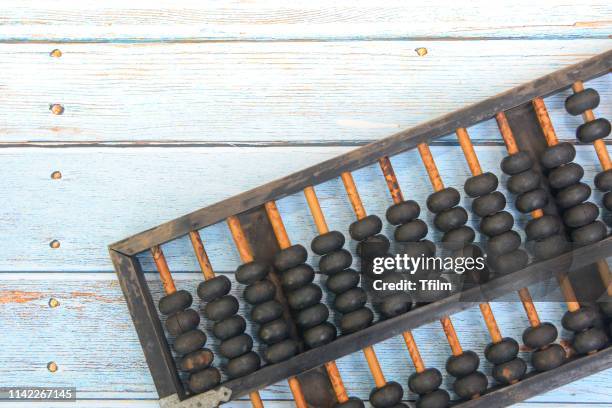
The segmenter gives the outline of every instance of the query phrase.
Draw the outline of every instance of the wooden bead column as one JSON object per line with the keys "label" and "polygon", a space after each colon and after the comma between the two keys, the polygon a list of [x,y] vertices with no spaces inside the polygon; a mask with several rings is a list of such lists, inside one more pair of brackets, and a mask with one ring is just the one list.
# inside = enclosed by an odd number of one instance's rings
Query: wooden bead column
{"label": "wooden bead column", "polygon": [[[236,270],[236,280],[241,283],[247,285],[245,292],[245,299],[254,305],[251,311],[251,319],[262,326],[273,322],[283,319],[284,308],[275,297],[275,286],[267,279],[271,269],[269,265],[255,261],[251,248],[247,240],[239,220],[236,216],[229,216],[227,222],[241,259],[244,263]],[[264,359],[271,364],[288,359],[298,353],[298,345],[296,341],[287,337],[281,339],[275,338],[264,352]],[[300,383],[296,377],[292,377],[287,380],[297,408],[308,408]],[[265,297],[266,301],[261,301],[259,294],[266,291],[269,295],[271,291],[270,285],[274,286],[274,294]],[[252,293],[253,296],[259,299],[251,299],[248,291]]]}
{"label": "wooden bead column", "polygon": [[[610,135],[611,127],[610,122],[604,118],[595,119],[593,111],[599,104],[600,100],[598,92],[593,88],[585,89],[582,81],[577,81],[572,87],[574,94],[568,97],[565,102],[566,110],[572,115],[582,115],[584,122],[585,123],[578,127],[576,133],[578,140],[584,143],[592,143],[599,160],[602,170],[595,178],[595,185],[600,191],[604,192],[603,205],[608,211],[612,211],[612,162],[603,139]],[[607,262],[603,260],[598,260],[597,266],[603,283],[607,290],[608,299],[599,304],[607,317],[612,317],[612,280],[610,276],[610,271]]]}
{"label": "wooden bead column", "polygon": [[[491,337],[492,341],[485,349],[485,355],[490,362],[494,365],[492,376],[500,383],[505,385],[515,383],[523,377],[526,371],[526,364],[522,359],[517,357],[519,350],[519,344],[513,338],[503,338],[489,303],[481,303],[479,306],[488,330]],[[392,215],[401,205],[405,206],[408,201],[404,201],[403,195],[389,158],[384,156],[379,162],[392,198],[394,202],[394,206],[390,207],[387,213]],[[427,230],[418,236],[402,237],[402,230],[409,223],[405,223],[396,229],[395,239],[402,238],[411,238],[412,243],[413,242],[426,236]],[[412,223],[416,221],[426,224],[416,217],[415,219],[408,221]],[[410,205],[414,205],[411,201]]]}
{"label": "wooden bead column", "polygon": [[[233,296],[229,294],[231,287],[231,281],[225,276],[215,276],[214,272],[203,244],[200,235],[197,231],[190,231],[189,236],[205,280],[198,287],[197,294],[206,304],[204,310],[205,314],[214,320],[213,333],[220,342],[220,351],[228,360],[225,368],[230,378],[238,378],[256,371],[260,366],[260,357],[252,350],[253,342],[251,336],[245,333],[246,325],[245,319],[237,314],[238,308],[238,300]],[[249,394],[253,408],[263,408],[263,403],[257,390]],[[226,304],[230,306],[228,311]]]}
{"label": "wooden bead column", "polygon": [[221,377],[217,368],[211,366],[214,357],[211,350],[204,348],[207,338],[204,332],[198,329],[200,321],[200,316],[194,309],[190,308],[193,299],[189,291],[181,290],[177,291],[174,281],[163,253],[159,246],[155,246],[150,249],[160,276],[166,295],[159,300],[159,312],[167,317],[165,324],[167,330],[172,336],[177,336],[174,340],[173,347],[176,353],[182,356],[177,363],[179,370],[189,373],[188,382],[189,389],[195,393],[202,393],[215,387],[220,383]]}
{"label": "wooden bead column", "polygon": [[[313,348],[332,342],[336,337],[336,327],[328,322],[329,311],[326,305],[321,303],[322,293],[321,288],[312,282],[315,274],[313,268],[306,264],[307,256],[307,250],[301,245],[292,245],[275,202],[269,201],[264,206],[281,251],[275,256],[274,267],[281,272],[281,283],[297,325],[302,331],[302,337],[307,348]],[[363,407],[363,403],[358,399],[352,398],[350,402],[339,371],[334,360],[324,364],[338,402],[338,406],[349,407]]]}
{"label": "wooden bead column", "polygon": [[[329,275],[327,283],[328,288],[336,294],[336,299],[345,294],[358,293],[364,300],[367,296],[363,290],[357,287],[359,279],[359,275],[355,270],[349,269],[351,262],[342,262],[343,269],[337,268],[326,268],[325,265],[335,258],[334,251],[343,251],[351,255],[348,251],[341,249],[345,241],[343,234],[337,231],[330,232],[313,186],[304,189],[305,196],[319,234],[313,241],[312,246],[316,253],[323,256],[321,262]],[[409,383],[409,388],[419,395],[418,407],[441,408],[448,406],[450,397],[445,390],[439,389],[442,379],[441,373],[435,368],[426,369],[415,341],[411,332],[407,331],[402,334],[417,373],[410,376]],[[376,358],[372,347],[368,347],[364,353],[370,367],[380,370],[377,361],[373,364],[368,360],[372,357]],[[376,381],[376,386],[381,389],[384,385],[384,378],[381,371],[372,371],[374,378],[382,378],[383,381]],[[333,246],[326,243],[333,240],[336,242]]]}

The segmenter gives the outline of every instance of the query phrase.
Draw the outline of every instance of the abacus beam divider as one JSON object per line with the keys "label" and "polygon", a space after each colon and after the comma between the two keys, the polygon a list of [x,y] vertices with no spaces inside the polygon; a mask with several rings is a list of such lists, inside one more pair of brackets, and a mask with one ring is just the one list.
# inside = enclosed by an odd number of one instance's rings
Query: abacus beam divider
{"label": "abacus beam divider", "polygon": [[[253,253],[250,245],[245,235],[240,222],[237,216],[233,215],[227,218],[227,223],[236,246],[242,261],[245,263],[252,262],[254,259]],[[296,377],[289,377],[287,380],[294,399],[295,404],[297,408],[308,408],[308,405],[306,401],[300,384]]]}
{"label": "abacus beam divider", "polygon": [[[191,231],[189,235],[192,245],[205,280],[209,280],[214,278],[215,274],[203,244],[200,234],[196,231]],[[249,398],[253,407],[256,408],[264,408],[263,402],[258,391],[249,392]]]}
{"label": "abacus beam divider", "polygon": [[[281,249],[285,249],[291,246],[291,242],[283,222],[279,211],[274,201],[268,201],[264,206],[277,240]],[[337,399],[340,403],[347,401],[348,397],[339,371],[335,362],[333,360],[326,363],[325,367],[333,389]]]}
{"label": "abacus beam divider", "polygon": [[[482,169],[473,145],[466,128],[459,128],[456,132],[459,142],[473,177],[482,174]],[[540,323],[535,306],[531,300],[531,297],[527,288],[522,288],[519,292],[519,297],[522,302],[531,326],[537,327]],[[487,303],[484,311],[482,303],[480,307],[483,314],[493,314],[490,307]],[[510,128],[504,115],[501,122],[505,121],[505,125],[509,131]],[[501,335],[498,328],[496,334],[501,342]],[[515,143],[511,142],[509,143],[516,148],[515,152],[519,152]],[[485,318],[488,328],[489,326],[489,321]],[[489,330],[491,333],[491,329],[496,330],[492,326]]]}

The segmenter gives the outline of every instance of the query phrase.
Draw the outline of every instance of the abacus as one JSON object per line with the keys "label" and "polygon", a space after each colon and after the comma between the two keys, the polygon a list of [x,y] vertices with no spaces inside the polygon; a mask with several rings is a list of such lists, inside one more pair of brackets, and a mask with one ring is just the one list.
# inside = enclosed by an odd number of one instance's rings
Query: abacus
{"label": "abacus", "polygon": [[[601,99],[595,89],[585,89],[583,82],[609,73],[612,66],[612,50],[493,97],[158,226],[111,245],[109,250],[162,405],[166,407],[211,407],[248,395],[254,408],[264,407],[258,391],[286,379],[298,407],[314,406],[364,407],[364,401],[348,395],[335,359],[362,351],[372,374],[372,390],[368,401],[376,408],[403,407],[404,385],[387,380],[376,355],[375,344],[395,336],[402,336],[415,369],[406,386],[418,396],[416,407],[439,408],[451,405],[451,393],[441,387],[443,372],[425,365],[411,331],[439,319],[450,349],[446,370],[452,378],[452,390],[460,407],[506,406],[612,366],[609,323],[612,316],[612,283],[606,257],[612,254],[612,243],[607,226],[599,219],[601,207],[591,200],[591,186],[582,180],[585,170],[574,161],[575,149],[571,143],[559,143],[544,98],[571,88],[574,92],[565,100],[567,113],[585,119],[576,129],[579,143],[592,143],[602,170],[593,182],[603,194],[602,209],[612,212],[612,165],[603,139],[610,134],[610,122],[593,114]],[[355,257],[346,247],[347,234],[329,229],[315,189],[318,184],[340,177],[356,219],[347,229],[349,237],[358,243],[356,253],[363,266],[401,244],[413,255],[435,254],[436,246],[427,238],[429,227],[421,218],[429,210],[443,243],[459,254],[486,255],[487,269],[463,277],[468,286],[459,293],[434,292],[431,299],[414,299],[404,292],[388,294],[374,303],[363,288],[366,276],[351,268]],[[458,189],[445,185],[428,143],[455,133],[471,174],[463,186],[485,244],[478,246]],[[230,294],[231,281],[224,275],[216,276],[198,231],[226,221],[243,264],[238,267],[234,277],[243,290],[241,299]],[[320,257],[317,267],[324,283],[315,283],[316,270],[309,262],[306,246],[291,242],[276,202],[292,194],[303,194],[319,236],[312,237],[311,250]],[[188,289],[177,290],[161,246],[188,235],[204,279],[197,288],[201,313],[192,308],[193,299]],[[469,127],[494,118],[508,153],[501,164],[510,196],[498,191],[500,181],[493,169],[482,169],[468,132]],[[378,163],[391,197],[384,219],[396,228],[391,239],[384,235],[382,217],[367,213],[351,172]],[[395,155],[416,147],[433,189],[425,204],[405,198],[391,162]],[[573,335],[569,343],[559,344],[556,322],[541,322],[528,286],[556,278],[568,309],[560,324]],[[491,338],[483,357],[492,364],[492,372],[483,373],[479,354],[462,348],[460,335],[452,325],[452,314],[478,306]],[[521,340],[529,349],[529,363],[519,356],[519,341],[503,335],[488,301],[517,292],[526,314],[527,325]],[[166,294],[157,304],[153,301],[137,256],[150,250]],[[514,218],[506,209],[509,204],[532,218],[525,227],[525,243],[514,227]],[[205,347],[208,335],[198,328],[202,318],[212,323],[211,333],[220,343],[214,351]],[[248,318],[254,325],[248,334],[246,319],[238,313],[240,301],[248,305]],[[597,303],[582,301],[584,292],[597,293]],[[330,295],[329,306],[322,301],[324,290]],[[262,345],[260,353],[254,350],[254,341]],[[330,307],[338,319],[330,320]],[[396,279],[392,273],[382,279]]]}

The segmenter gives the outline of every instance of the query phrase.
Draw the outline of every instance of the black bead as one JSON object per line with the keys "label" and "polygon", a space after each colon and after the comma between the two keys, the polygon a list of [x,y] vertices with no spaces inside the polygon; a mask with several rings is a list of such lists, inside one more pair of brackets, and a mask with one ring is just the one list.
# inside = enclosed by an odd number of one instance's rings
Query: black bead
{"label": "black bead", "polygon": [[171,294],[162,297],[159,302],[159,310],[161,314],[165,315],[169,315],[185,309],[191,306],[193,300],[191,294],[185,290],[179,290]]}
{"label": "black bead", "polygon": [[189,376],[188,383],[189,388],[192,392],[197,393],[202,393],[206,391],[210,390],[214,388],[220,383],[221,377],[220,372],[215,367],[210,367],[198,372],[193,373]]}
{"label": "black bead", "polygon": [[235,277],[238,282],[242,284],[248,285],[260,280],[264,279],[270,271],[269,265],[264,263],[253,261],[239,266],[235,274]]}
{"label": "black bead", "polygon": [[595,178],[595,186],[601,191],[607,192],[612,190],[612,169],[607,170],[598,173]]}
{"label": "black bead", "polygon": [[192,372],[199,371],[208,367],[211,365],[214,359],[214,356],[211,350],[203,348],[195,351],[184,356],[178,360],[178,366],[179,370],[187,372]]}
{"label": "black bead", "polygon": [[197,292],[198,296],[205,302],[209,302],[216,299],[228,294],[231,288],[231,283],[228,277],[224,275],[219,275],[212,279],[201,282],[198,287]]}
{"label": "black bead", "polygon": [[578,354],[585,354],[593,352],[598,350],[602,348],[607,344],[608,340],[606,333],[602,329],[597,327],[594,327],[587,330],[577,333],[573,339],[572,344],[574,348]]}
{"label": "black bead", "polygon": [[579,115],[583,113],[587,110],[593,110],[599,105],[600,101],[600,97],[597,91],[591,88],[588,88],[573,94],[567,97],[565,101],[565,108],[569,114],[575,116]]}
{"label": "black bead", "polygon": [[590,143],[596,140],[606,138],[610,134],[611,130],[611,124],[607,119],[603,118],[597,118],[597,119],[587,122],[583,124],[578,127],[576,132],[576,136],[581,142],[586,143]]}
{"label": "black bead", "polygon": [[297,266],[306,262],[308,254],[306,248],[301,245],[297,244],[284,249],[277,253],[274,260],[274,265],[276,269],[282,272],[286,270]]}
{"label": "black bead", "polygon": [[326,305],[322,303],[318,303],[308,308],[302,310],[297,313],[295,320],[296,323],[299,327],[307,329],[313,327],[322,323],[328,319],[329,315],[329,311]]}
{"label": "black bead", "polygon": [[380,305],[379,311],[384,318],[391,318],[407,312],[411,309],[412,301],[410,297],[407,293],[403,292],[398,292],[400,293],[395,293],[383,299]]}
{"label": "black bead", "polygon": [[369,398],[370,404],[376,408],[392,408],[402,400],[403,394],[403,390],[400,384],[392,381],[386,383],[383,387],[373,389],[371,393]]}
{"label": "black bead", "polygon": [[583,202],[588,199],[591,194],[591,188],[587,184],[581,183],[577,183],[567,187],[557,192],[555,199],[558,206],[565,209],[575,206]]}
{"label": "black bead", "polygon": [[445,408],[449,406],[450,397],[447,391],[439,389],[428,394],[421,396],[416,402],[416,408]]}
{"label": "black bead", "polygon": [[603,222],[597,220],[591,223],[574,230],[571,233],[571,238],[574,243],[580,246],[582,246],[597,242],[605,238],[607,234],[607,229]]}
{"label": "black bead", "polygon": [[274,299],[276,292],[276,288],[274,284],[268,279],[263,279],[265,280],[258,281],[250,285],[248,285],[244,291],[244,297],[247,303],[254,305],[266,302],[270,300]]}
{"label": "black bead", "polygon": [[340,319],[340,329],[343,334],[349,334],[363,329],[367,327],[372,323],[374,316],[372,311],[366,307],[362,308],[344,315]]}
{"label": "black bead", "polygon": [[175,340],[173,345],[175,350],[178,354],[187,354],[195,351],[201,348],[205,345],[207,338],[204,332],[196,329],[184,333],[178,336]]}
{"label": "black bead", "polygon": [[485,195],[492,192],[496,190],[498,186],[498,178],[493,173],[487,172],[476,176],[471,177],[467,179],[464,185],[464,189],[467,195],[473,198]]}
{"label": "black bead", "polygon": [[246,334],[241,334],[221,342],[219,349],[219,354],[229,359],[235,358],[248,352],[252,350],[253,341],[250,335]]}
{"label": "black bead", "polygon": [[564,235],[556,234],[542,240],[536,241],[533,244],[533,252],[536,259],[541,260],[549,259],[561,254],[565,252],[569,249],[569,243]]}
{"label": "black bead", "polygon": [[499,191],[494,191],[494,192],[481,196],[473,200],[472,209],[478,216],[483,217],[494,214],[504,209],[506,202],[505,196]]}
{"label": "black bead", "polygon": [[608,295],[604,295],[606,296],[599,299],[601,300],[598,303],[602,313],[607,317],[612,317],[612,296]]}
{"label": "black bead", "polygon": [[354,288],[347,291],[336,296],[334,300],[334,309],[344,314],[354,311],[363,307],[367,301],[367,297],[364,291],[360,288]]}
{"label": "black bead", "polygon": [[473,242],[475,238],[475,232],[471,227],[467,226],[463,226],[448,232],[443,235],[442,240],[450,249],[459,249],[464,246],[468,244]]}
{"label": "black bead", "polygon": [[512,175],[520,173],[529,169],[533,166],[533,162],[529,154],[523,151],[519,151],[519,152],[505,157],[501,163],[501,168],[503,172],[507,174]]}
{"label": "black bead", "polygon": [[551,187],[555,189],[561,189],[576,183],[580,181],[584,175],[584,170],[582,166],[576,163],[571,162],[551,170],[548,176],[548,180]]}
{"label": "black bead", "polygon": [[308,329],[304,331],[303,336],[304,342],[308,348],[315,348],[329,343],[335,339],[337,334],[335,328],[332,324],[328,322],[324,322],[324,323]]}
{"label": "black bead", "polygon": [[467,211],[462,207],[459,206],[437,213],[434,218],[434,224],[439,231],[446,232],[458,228],[462,226],[467,222],[468,216]]}
{"label": "black bead", "polygon": [[356,252],[361,259],[369,260],[377,257],[387,256],[390,246],[390,242],[386,235],[378,234],[367,238],[363,241],[359,242],[356,247]]}
{"label": "black bead", "polygon": [[364,218],[360,220],[356,221],[351,224],[349,228],[349,232],[352,238],[357,241],[361,241],[371,236],[378,234],[382,229],[382,221],[378,216],[374,215],[369,215]]}
{"label": "black bead", "polygon": [[430,256],[434,256],[436,252],[436,248],[432,241],[428,240],[423,240],[418,242],[402,243],[398,245],[397,252],[400,254],[404,254],[410,257],[417,257],[422,256],[426,257]]}
{"label": "black bead", "polygon": [[487,247],[487,251],[491,256],[496,256],[512,252],[519,248],[521,241],[521,237],[515,230],[511,230],[496,236],[489,239],[486,245]]}
{"label": "black bead", "polygon": [[512,360],[495,366],[494,366],[492,371],[492,375],[495,380],[500,383],[504,385],[510,384],[515,382],[521,379],[526,374],[527,366],[524,360],[520,358],[516,358]]}
{"label": "black bead", "polygon": [[608,211],[612,211],[612,192],[606,192],[603,197],[602,203],[603,201],[604,206]]}
{"label": "black bead", "polygon": [[590,202],[585,202],[566,210],[563,214],[563,220],[566,225],[572,228],[577,228],[585,225],[592,222],[597,218],[599,214],[599,210],[597,206]]}
{"label": "black bead", "polygon": [[560,219],[556,216],[550,215],[545,215],[538,218],[534,218],[530,220],[527,224],[525,228],[526,235],[528,240],[541,240],[557,234],[561,231],[562,224]]}
{"label": "black bead", "polygon": [[258,333],[258,337],[266,344],[273,344],[285,339],[289,336],[289,326],[285,320],[281,318],[275,320],[260,326]]}
{"label": "black bead", "polygon": [[522,338],[525,345],[533,349],[538,349],[543,347],[555,341],[557,337],[558,333],[556,328],[552,323],[545,322],[535,327],[528,327],[523,333]]}
{"label": "black bead", "polygon": [[595,309],[586,307],[582,307],[575,311],[566,311],[562,319],[562,326],[567,330],[577,332],[583,331],[593,326],[598,318],[598,315]]}
{"label": "black bead", "polygon": [[311,244],[311,250],[318,255],[322,255],[342,248],[345,242],[345,237],[341,232],[337,231],[332,231],[322,234],[314,238]]}
{"label": "black bead", "polygon": [[268,347],[264,352],[264,358],[268,363],[272,364],[287,360],[292,357],[298,353],[298,346],[295,340],[291,339],[287,339],[282,341]]}
{"label": "black bead", "polygon": [[567,142],[562,142],[555,145],[547,147],[542,154],[540,159],[541,163],[544,167],[548,169],[552,169],[559,166],[570,162],[574,160],[576,153],[575,149],[573,145]]}
{"label": "black bead", "polygon": [[516,207],[520,212],[527,213],[531,212],[531,211],[545,207],[548,202],[548,196],[545,190],[540,188],[521,194],[518,196],[515,203]]}
{"label": "black bead", "polygon": [[359,399],[355,397],[350,397],[347,401],[340,403],[336,403],[333,408],[365,408],[365,406],[363,402]]}
{"label": "black bead", "polygon": [[522,172],[511,176],[508,180],[507,184],[508,190],[515,194],[519,194],[527,192],[535,189],[539,187],[540,183],[540,174],[532,169],[527,170]]}
{"label": "black bead", "polygon": [[486,376],[479,371],[477,371],[457,379],[453,384],[453,390],[462,398],[472,398],[476,396],[482,395],[486,391],[488,384],[488,380]]}
{"label": "black bead", "polygon": [[322,295],[322,291],[320,287],[316,285],[311,283],[291,292],[287,296],[287,301],[290,307],[295,310],[300,310],[308,307],[320,302]]}
{"label": "black bead", "polygon": [[541,372],[548,371],[557,367],[561,365],[565,360],[565,351],[562,346],[555,344],[550,344],[547,348],[543,349],[537,350],[532,353],[531,362],[535,370]]}
{"label": "black bead", "polygon": [[501,211],[495,214],[486,216],[481,219],[479,227],[482,233],[490,237],[498,235],[510,230],[514,223],[514,218],[509,212],[505,211]]}
{"label": "black bead", "polygon": [[259,324],[263,324],[269,322],[278,318],[283,314],[283,307],[277,300],[272,300],[267,302],[259,304],[252,309],[251,313],[251,317],[253,321]]}
{"label": "black bead", "polygon": [[233,379],[245,376],[254,372],[258,370],[260,366],[261,362],[259,357],[256,353],[251,351],[240,356],[236,358],[229,360],[226,366],[226,372],[229,378]]}
{"label": "black bead", "polygon": [[423,221],[419,219],[414,220],[406,223],[397,227],[394,233],[394,237],[396,241],[401,242],[412,242],[419,241],[424,238],[427,234],[428,230],[427,224]]}
{"label": "black bead", "polygon": [[351,269],[346,269],[335,274],[329,277],[326,282],[326,287],[332,292],[336,294],[344,292],[358,285],[360,280],[360,274],[355,271]]}
{"label": "black bead", "polygon": [[487,258],[488,262],[492,266],[494,270],[501,274],[505,274],[519,270],[524,268],[528,265],[529,258],[526,252],[520,248],[516,250],[502,255]]}
{"label": "black bead", "polygon": [[389,223],[393,225],[398,225],[406,223],[411,221],[417,218],[420,214],[420,207],[416,201],[411,200],[407,200],[393,205],[387,209],[386,214],[386,218]]}
{"label": "black bead", "polygon": [[320,272],[324,274],[331,275],[346,269],[350,267],[352,263],[352,256],[350,252],[345,249],[341,249],[329,253],[322,256],[320,260],[319,265]]}
{"label": "black bead", "polygon": [[241,315],[235,315],[220,321],[216,322],[213,326],[213,335],[217,338],[221,340],[225,340],[243,333],[246,328],[246,321]]}
{"label": "black bead", "polygon": [[487,360],[494,364],[501,364],[509,361],[515,359],[519,351],[519,345],[514,339],[510,338],[503,338],[501,342],[495,343],[489,343],[485,349],[484,353]]}
{"label": "black bead", "polygon": [[165,323],[165,325],[169,333],[173,335],[177,335],[186,332],[195,328],[199,325],[200,317],[198,313],[194,309],[188,308],[190,309],[183,310],[173,314],[168,317]]}
{"label": "black bead", "polygon": [[463,377],[477,370],[480,361],[478,356],[474,351],[468,350],[457,356],[452,356],[447,359],[446,365],[446,369],[448,373],[455,377]]}
{"label": "black bead", "polygon": [[307,264],[302,264],[287,270],[282,273],[281,280],[281,284],[283,288],[288,291],[294,290],[300,287],[312,282],[314,279],[315,273],[312,267]]}
{"label": "black bead", "polygon": [[427,199],[427,206],[430,211],[434,213],[438,213],[445,210],[449,209],[458,205],[460,200],[460,196],[459,192],[455,189],[451,187],[447,187],[430,195]]}
{"label": "black bead", "polygon": [[239,306],[237,299],[233,296],[227,295],[208,303],[204,308],[204,313],[208,319],[215,321],[219,321],[227,318],[237,313]]}
{"label": "black bead", "polygon": [[437,389],[441,385],[442,381],[442,375],[438,369],[434,368],[428,368],[423,371],[419,373],[414,373],[409,377],[408,382],[409,389],[413,392],[420,395],[427,394]]}

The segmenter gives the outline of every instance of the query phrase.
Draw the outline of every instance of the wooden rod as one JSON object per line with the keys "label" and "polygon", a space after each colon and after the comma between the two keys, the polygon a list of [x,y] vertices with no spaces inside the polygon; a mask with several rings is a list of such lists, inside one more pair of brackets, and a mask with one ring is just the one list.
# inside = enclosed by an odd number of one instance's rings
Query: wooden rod
{"label": "wooden rod", "polygon": [[359,220],[365,218],[367,215],[364,207],[355,184],[354,180],[350,172],[345,172],[340,175],[342,180],[350,202],[356,215]]}
{"label": "wooden rod", "polygon": [[608,265],[605,260],[597,260],[597,268],[603,283],[606,288],[608,295],[612,296],[612,279],[610,275],[610,270]]}
{"label": "wooden rod", "polygon": [[518,293],[522,303],[531,326],[536,327],[540,325],[540,320],[536,309],[531,297],[529,290],[527,288],[523,288],[518,291]]}
{"label": "wooden rod", "polygon": [[607,149],[605,143],[602,139],[596,139],[593,143],[595,150],[603,170],[608,170],[612,168],[612,163]]}
{"label": "wooden rod", "polygon": [[441,323],[449,344],[453,355],[455,356],[462,355],[463,351],[458,338],[456,332],[450,319],[448,316],[446,316],[440,319]]}
{"label": "wooden rod", "polygon": [[248,394],[251,401],[253,408],[263,408],[264,406],[259,393],[258,391],[254,391]]}
{"label": "wooden rod", "polygon": [[489,303],[482,303],[478,305],[486,325],[491,337],[493,343],[497,343],[501,342],[502,336],[500,330],[498,326],[492,310]]}
{"label": "wooden rod", "polygon": [[300,384],[296,377],[288,377],[288,383],[291,391],[294,397],[294,401],[297,408],[308,408],[308,404],[307,404]]}
{"label": "wooden rod", "polygon": [[479,162],[478,158],[475,152],[474,147],[465,128],[458,128],[456,132],[459,142],[471,172],[473,176],[476,176],[482,174],[482,169]]}
{"label": "wooden rod", "polygon": [[349,399],[345,388],[339,371],[334,360],[329,362],[325,363],[326,370],[330,379],[331,384],[334,391],[337,399],[339,403],[343,403]]}
{"label": "wooden rod", "polygon": [[215,277],[210,261],[203,245],[200,235],[197,231],[190,231],[189,236],[202,272],[206,281]]}
{"label": "wooden rod", "polygon": [[176,287],[163,252],[159,246],[155,246],[150,249],[160,276],[165,293],[169,295],[176,292]]}
{"label": "wooden rod", "polygon": [[372,346],[368,346],[363,349],[364,355],[368,364],[370,370],[372,374],[377,388],[383,387],[386,383],[386,381],[378,360],[376,355]]}
{"label": "wooden rod", "polygon": [[425,370],[425,366],[416,343],[411,332],[407,331],[402,333],[402,335],[406,344],[409,354],[414,365],[417,373],[421,373]]}
{"label": "wooden rod", "polygon": [[304,189],[306,200],[310,210],[318,232],[318,233],[322,235],[330,231],[327,224],[318,199],[315,191],[313,186],[309,186]]}
{"label": "wooden rod", "polygon": [[227,223],[236,246],[239,252],[242,262],[247,263],[253,261],[253,256],[251,248],[247,240],[239,220],[236,216],[231,216],[227,218]]}
{"label": "wooden rod", "polygon": [[431,182],[433,187],[435,191],[439,191],[445,188],[430,150],[428,145],[424,143],[420,143],[417,147],[418,150]]}
{"label": "wooden rod", "polygon": [[396,176],[391,163],[389,157],[385,156],[378,160],[380,166],[384,176],[389,190],[394,203],[396,204],[400,203],[404,201],[403,195]]}
{"label": "wooden rod", "polygon": [[507,150],[510,155],[518,153],[519,151],[515,138],[514,139],[513,134],[504,112],[498,112],[495,116],[497,123],[501,133],[503,139],[506,145]]}
{"label": "wooden rod", "polygon": [[282,250],[291,246],[291,242],[288,235],[278,209],[274,201],[269,201],[264,204],[265,210],[267,214],[273,229],[276,238],[279,245]]}
{"label": "wooden rod", "polygon": [[532,103],[534,107],[535,112],[548,145],[551,146],[558,144],[558,140],[551,120],[548,113],[544,102],[542,98],[538,97],[533,100]]}

